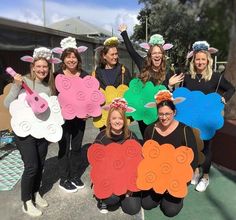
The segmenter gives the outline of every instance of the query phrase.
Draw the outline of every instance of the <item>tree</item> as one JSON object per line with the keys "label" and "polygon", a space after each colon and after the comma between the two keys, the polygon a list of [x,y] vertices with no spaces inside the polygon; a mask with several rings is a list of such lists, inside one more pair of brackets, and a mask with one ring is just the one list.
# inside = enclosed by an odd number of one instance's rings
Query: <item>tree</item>
{"label": "tree", "polygon": [[[236,0],[231,0],[233,1],[230,1],[232,10],[231,12],[233,16],[233,22],[231,31],[228,58],[228,63],[227,63],[225,75],[228,80],[235,85],[236,85],[236,41]],[[236,119],[236,92],[226,106],[225,111],[225,117],[228,119]]]}

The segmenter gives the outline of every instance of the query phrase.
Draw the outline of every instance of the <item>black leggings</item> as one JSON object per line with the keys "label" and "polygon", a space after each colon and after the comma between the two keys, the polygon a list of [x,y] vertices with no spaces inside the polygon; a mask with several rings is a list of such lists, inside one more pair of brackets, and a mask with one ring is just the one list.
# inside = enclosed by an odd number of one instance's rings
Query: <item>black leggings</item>
{"label": "black leggings", "polygon": [[141,199],[139,191],[138,193],[133,193],[132,196],[127,197],[123,195],[121,196],[112,195],[112,196],[108,198],[103,200],[103,202],[109,206],[114,205],[120,205],[124,213],[131,215],[135,215],[136,214],[140,211],[141,207]]}
{"label": "black leggings", "polygon": [[204,141],[204,147],[203,152],[205,156],[205,160],[203,164],[201,165],[203,170],[203,174],[208,174],[210,170],[212,158],[211,143],[212,143],[211,140],[207,140],[209,141]]}
{"label": "black leggings", "polygon": [[155,193],[153,190],[150,190],[142,192],[141,203],[143,208],[147,210],[150,210],[157,207],[159,204],[160,206],[160,208],[165,216],[172,217],[176,216],[181,210],[183,206],[183,198],[177,198],[172,196],[168,193],[160,194]]}
{"label": "black leggings", "polygon": [[62,138],[59,142],[58,162],[59,168],[59,172],[60,178],[62,181],[71,179],[77,177],[81,177],[83,171],[82,168],[83,164],[82,155],[82,143],[84,134],[85,126],[85,121],[81,119],[77,118],[75,118],[71,120],[66,120],[62,127],[63,127],[63,133]]}
{"label": "black leggings", "polygon": [[24,163],[24,170],[21,181],[21,198],[23,202],[25,202],[33,198],[34,193],[39,191],[40,186],[42,178],[42,174],[44,166],[45,159],[47,154],[48,146],[48,141],[44,139],[37,139],[31,136],[24,137],[20,137],[16,136],[16,143],[17,147],[20,151],[21,157]]}

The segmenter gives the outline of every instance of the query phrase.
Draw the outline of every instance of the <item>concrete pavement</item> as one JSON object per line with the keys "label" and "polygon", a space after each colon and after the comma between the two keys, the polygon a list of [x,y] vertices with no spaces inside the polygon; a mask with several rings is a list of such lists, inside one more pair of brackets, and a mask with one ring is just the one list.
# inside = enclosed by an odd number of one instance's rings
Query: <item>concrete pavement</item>
{"label": "concrete pavement", "polygon": [[[43,179],[42,190],[44,194],[44,198],[48,201],[49,207],[42,209],[43,215],[36,219],[58,220],[88,220],[92,219],[101,220],[141,220],[143,211],[134,216],[130,216],[122,212],[121,208],[111,211],[107,214],[101,214],[98,209],[96,200],[92,197],[92,191],[90,187],[89,167],[87,167],[82,177],[86,187],[75,193],[67,193],[58,187],[59,181],[57,166],[57,160],[58,144],[51,144],[48,152]],[[0,192],[0,219],[5,220],[24,220],[35,219],[30,217],[22,212],[22,203],[20,199],[20,180],[11,191],[4,191]],[[83,141],[84,149],[83,153],[86,154],[86,144],[93,142],[99,130],[93,127],[91,119],[87,121],[85,136]]]}

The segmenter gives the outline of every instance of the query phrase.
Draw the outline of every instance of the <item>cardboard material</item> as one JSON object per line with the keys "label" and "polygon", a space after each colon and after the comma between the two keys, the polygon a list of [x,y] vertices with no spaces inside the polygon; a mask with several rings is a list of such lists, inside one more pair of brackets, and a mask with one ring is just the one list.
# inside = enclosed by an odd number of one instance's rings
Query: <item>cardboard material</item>
{"label": "cardboard material", "polygon": [[[112,103],[113,99],[121,97],[123,97],[124,93],[128,90],[128,87],[125,85],[121,85],[116,88],[113,86],[107,86],[105,90],[101,89],[100,89],[103,94],[104,94],[106,101],[104,105],[108,105]],[[93,119],[93,123],[95,127],[100,128],[104,126],[106,126],[107,117],[108,115],[108,111],[104,110],[102,110],[102,115]]]}
{"label": "cardboard material", "polygon": [[223,126],[224,120],[222,113],[223,109],[224,109],[224,105],[221,101],[221,96],[216,93],[211,93],[206,95],[199,91],[191,91],[182,87],[175,90],[173,94],[174,98],[180,97],[184,97],[185,101],[180,103],[176,105],[177,110],[176,119],[182,122],[191,127],[196,128],[200,130],[200,136],[202,140],[208,140],[212,138],[215,134],[216,130],[220,129]]}
{"label": "cardboard material", "polygon": [[61,114],[60,106],[58,100],[56,96],[52,96],[48,97],[45,93],[39,93],[48,103],[49,108],[46,112],[36,115],[25,100],[26,93],[21,93],[18,97],[18,99],[14,100],[10,105],[10,113],[12,117],[11,120],[11,125],[13,130],[17,136],[24,137],[31,135],[37,139],[44,138],[50,142],[56,142],[60,140],[62,136],[62,125],[64,122],[63,118]]}
{"label": "cardboard material", "polygon": [[10,122],[11,116],[8,109],[4,106],[4,100],[7,95],[9,92],[11,88],[12,84],[11,83],[6,86],[5,87],[3,93],[0,97],[0,130],[7,130],[7,129],[11,130],[11,127]]}
{"label": "cardboard material", "polygon": [[162,194],[167,191],[173,196],[179,198],[184,198],[187,194],[188,190],[187,187],[187,183],[191,180],[193,173],[192,167],[190,165],[194,157],[192,149],[185,146],[181,146],[177,148],[170,144],[166,144],[160,145],[156,141],[152,140],[147,140],[142,149],[143,154],[144,158],[138,166],[138,170],[137,187],[142,190],[148,190],[153,188],[155,192]]}
{"label": "cardboard material", "polygon": [[113,194],[118,195],[122,195],[129,191],[135,192],[140,190],[136,187],[137,169],[138,165],[142,159],[142,147],[137,141],[133,140],[128,140],[123,143],[124,144],[112,143],[105,146],[100,144],[94,144],[89,148],[88,153],[88,159],[91,166],[91,172],[90,174],[95,196],[100,199],[104,199],[109,197]]}
{"label": "cardboard material", "polygon": [[129,85],[129,89],[125,92],[124,97],[128,103],[128,106],[132,107],[137,110],[136,111],[131,113],[126,113],[127,116],[132,116],[133,119],[139,121],[143,120],[142,121],[147,125],[152,123],[157,120],[157,112],[156,108],[145,108],[146,103],[155,102],[155,98],[154,97],[157,92],[161,90],[165,90],[167,88],[166,87],[162,85],[154,86],[152,82],[148,81],[144,85],[140,79],[135,78],[131,81]]}
{"label": "cardboard material", "polygon": [[97,79],[91,76],[87,76],[83,78],[76,76],[70,77],[62,74],[58,74],[55,80],[56,87],[59,92],[58,99],[61,106],[62,112],[64,119],[70,120],[76,117],[81,118],[85,118],[89,116],[96,117],[100,116],[102,112],[101,107],[105,100],[105,98],[101,91],[99,91],[99,83]]}

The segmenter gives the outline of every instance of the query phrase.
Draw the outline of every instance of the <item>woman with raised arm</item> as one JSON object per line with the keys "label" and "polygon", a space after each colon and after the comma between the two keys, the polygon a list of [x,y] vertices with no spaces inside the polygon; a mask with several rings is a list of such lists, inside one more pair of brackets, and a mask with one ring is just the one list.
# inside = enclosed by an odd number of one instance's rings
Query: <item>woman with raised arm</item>
{"label": "woman with raised arm", "polygon": [[[166,71],[166,51],[174,46],[171,44],[165,43],[163,36],[159,35],[160,34],[155,34],[150,37],[149,43],[144,43],[139,46],[144,47],[147,51],[147,56],[144,58],[137,53],[128,37],[127,30],[127,25],[123,24],[119,26],[119,30],[126,46],[128,52],[133,60],[137,66],[140,72],[138,77],[142,80],[143,84],[150,80],[155,85],[160,85],[162,84],[166,86],[166,88],[171,90],[175,84],[180,83],[183,79],[183,74],[178,74],[180,75],[174,74],[172,77],[171,74]],[[138,121],[141,133],[144,135],[144,131],[147,126],[143,121]]]}

